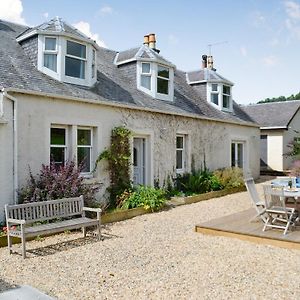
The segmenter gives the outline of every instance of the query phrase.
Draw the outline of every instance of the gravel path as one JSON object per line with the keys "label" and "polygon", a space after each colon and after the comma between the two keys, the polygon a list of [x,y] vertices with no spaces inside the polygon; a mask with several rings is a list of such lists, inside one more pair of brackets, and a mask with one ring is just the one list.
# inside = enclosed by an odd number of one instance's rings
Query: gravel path
{"label": "gravel path", "polygon": [[28,284],[58,299],[227,299],[299,299],[300,287],[300,251],[255,244],[231,238],[208,236],[193,232],[195,224],[243,210],[251,206],[247,193],[245,192],[183,206],[157,213],[145,215],[107,226],[103,230],[105,240],[98,242],[93,237],[83,241],[80,233],[63,234],[49,237],[40,241],[27,242],[29,248],[34,252],[29,254],[29,259],[23,260],[21,256],[8,254],[6,248],[0,248],[0,291],[11,285]]}

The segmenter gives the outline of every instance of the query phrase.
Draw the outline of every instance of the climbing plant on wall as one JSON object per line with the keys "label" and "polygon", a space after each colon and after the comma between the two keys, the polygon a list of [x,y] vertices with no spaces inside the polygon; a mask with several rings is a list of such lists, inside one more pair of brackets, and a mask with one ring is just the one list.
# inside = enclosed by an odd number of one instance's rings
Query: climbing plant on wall
{"label": "climbing plant on wall", "polygon": [[130,160],[131,154],[130,147],[130,143],[129,139],[131,135],[131,131],[123,126],[113,128],[111,135],[111,142],[110,147],[102,152],[98,157],[96,161],[96,166],[101,160],[106,159],[108,162],[108,166],[110,178],[110,186],[108,189],[110,193],[110,206],[115,208],[116,202],[116,197],[132,187],[130,176]]}

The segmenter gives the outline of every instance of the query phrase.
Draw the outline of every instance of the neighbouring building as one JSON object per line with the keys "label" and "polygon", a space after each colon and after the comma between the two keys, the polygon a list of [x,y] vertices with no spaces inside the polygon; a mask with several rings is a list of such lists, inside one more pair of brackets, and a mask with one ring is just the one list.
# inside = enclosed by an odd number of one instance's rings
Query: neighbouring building
{"label": "neighbouring building", "polygon": [[300,105],[300,101],[296,101],[276,102],[252,105],[247,106],[243,108],[253,120],[260,125],[260,150],[261,148],[260,164],[261,170],[267,170],[284,171],[290,168],[294,158],[287,155],[291,150],[290,144],[294,141],[298,141],[300,137],[300,113],[299,109]]}
{"label": "neighbouring building", "polygon": [[140,47],[118,52],[99,47],[95,42],[59,18],[54,19],[34,28],[30,28],[0,20],[0,199],[0,220],[3,219],[4,204],[17,202],[17,190],[27,182],[30,167],[33,174],[38,173],[42,164],[49,164],[51,158],[59,165],[70,159],[83,164],[82,174],[87,182],[101,183],[103,192],[109,183],[108,172],[101,163],[95,172],[92,172],[97,156],[110,144],[111,131],[114,127],[123,125],[132,131],[131,145],[132,149],[132,179],[135,184],[153,185],[155,180],[162,184],[168,176],[191,171],[192,164],[196,169],[202,167],[205,159],[206,166],[212,170],[225,167],[238,166],[255,177],[259,177],[259,128],[233,99],[233,83],[220,76],[213,67],[212,56],[203,56],[203,66],[193,72],[183,72],[162,56],[157,48],[154,34],[146,35]]}

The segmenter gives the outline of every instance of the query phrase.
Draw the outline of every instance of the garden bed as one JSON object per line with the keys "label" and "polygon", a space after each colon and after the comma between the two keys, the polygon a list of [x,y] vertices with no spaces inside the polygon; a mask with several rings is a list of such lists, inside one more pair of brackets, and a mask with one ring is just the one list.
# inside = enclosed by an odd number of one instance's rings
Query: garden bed
{"label": "garden bed", "polygon": [[[194,203],[206,200],[213,198],[221,197],[226,195],[241,192],[247,189],[244,187],[238,187],[236,188],[224,189],[224,190],[208,192],[209,193],[200,194],[191,196],[181,197],[172,197],[171,200],[167,201],[166,206],[175,206]],[[122,221],[144,214],[151,213],[151,210],[147,210],[142,207],[135,208],[126,210],[121,210],[109,213],[102,215],[101,219],[101,223],[104,224]],[[0,236],[0,247],[4,247],[7,246],[7,238],[5,234],[4,236]],[[21,240],[13,237],[12,240],[13,244],[20,243]],[[32,239],[27,239],[30,240]]]}

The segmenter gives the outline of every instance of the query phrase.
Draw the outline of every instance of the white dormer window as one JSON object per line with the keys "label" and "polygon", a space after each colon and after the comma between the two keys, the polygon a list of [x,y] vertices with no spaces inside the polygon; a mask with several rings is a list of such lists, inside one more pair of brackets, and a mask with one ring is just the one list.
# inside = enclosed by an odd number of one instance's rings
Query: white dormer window
{"label": "white dormer window", "polygon": [[44,62],[44,67],[45,67],[55,72],[57,72],[57,39],[53,37],[45,37],[44,50],[44,54],[43,58]]}
{"label": "white dormer window", "polygon": [[174,91],[174,82],[173,84],[174,76],[174,68],[154,62],[145,62],[137,61],[137,85],[138,89],[153,97],[162,100],[173,101]]}
{"label": "white dormer window", "polygon": [[68,76],[83,79],[85,79],[86,59],[86,46],[72,41],[67,40],[66,50],[65,63],[65,75]]}
{"label": "white dormer window", "polygon": [[214,106],[220,110],[227,111],[231,112],[232,110],[231,86],[221,83],[210,83],[208,84],[207,93],[207,98],[210,103]]}
{"label": "white dormer window", "polygon": [[42,72],[55,79],[64,82],[86,86],[92,86],[96,81],[96,58],[97,60],[96,50],[94,46],[88,42],[70,38],[62,35],[42,35],[40,34],[38,38],[38,69]]}

